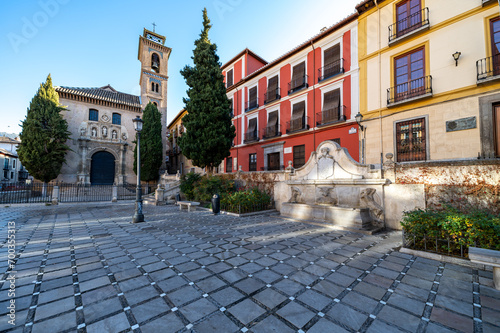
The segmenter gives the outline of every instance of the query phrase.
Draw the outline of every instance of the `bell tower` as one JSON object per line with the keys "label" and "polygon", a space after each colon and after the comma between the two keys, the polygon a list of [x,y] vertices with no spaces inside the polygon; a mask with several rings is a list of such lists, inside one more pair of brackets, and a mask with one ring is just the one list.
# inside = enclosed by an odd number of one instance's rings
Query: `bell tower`
{"label": "bell tower", "polygon": [[167,92],[168,70],[168,60],[171,52],[171,48],[165,46],[165,37],[153,31],[150,31],[144,28],[143,35],[139,37],[138,59],[141,63],[140,85],[141,87],[141,106],[143,110],[149,102],[155,103],[162,116],[162,132],[163,156],[162,169],[165,169],[165,154],[167,146],[166,142],[167,108]]}

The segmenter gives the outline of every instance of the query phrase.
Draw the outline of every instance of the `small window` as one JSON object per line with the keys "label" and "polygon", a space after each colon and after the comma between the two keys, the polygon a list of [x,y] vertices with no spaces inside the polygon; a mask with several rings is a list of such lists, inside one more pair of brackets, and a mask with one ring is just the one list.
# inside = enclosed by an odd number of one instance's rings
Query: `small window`
{"label": "small window", "polygon": [[14,177],[14,172],[11,172],[10,178],[13,179]]}
{"label": "small window", "polygon": [[4,160],[4,168],[7,169],[9,168],[9,160],[10,159],[6,158]]}
{"label": "small window", "polygon": [[257,171],[257,154],[255,153],[251,154],[249,154],[249,171]]}
{"label": "small window", "polygon": [[92,109],[90,109],[89,112],[89,120],[92,121],[98,121],[98,110]]}
{"label": "small window", "polygon": [[8,176],[8,171],[6,170],[4,170],[4,178],[7,178]]}
{"label": "small window", "polygon": [[226,77],[227,88],[231,87],[233,84],[233,69],[232,69],[227,72]]}
{"label": "small window", "polygon": [[396,123],[396,135],[397,157],[397,162],[414,161],[419,161],[426,160],[426,142],[425,121],[425,117],[413,120]]}
{"label": "small window", "polygon": [[16,160],[13,160],[12,162],[12,166],[15,170],[16,166]]}
{"label": "small window", "polygon": [[232,171],[232,158],[230,157],[228,158],[226,158],[226,173],[231,173]]}
{"label": "small window", "polygon": [[294,168],[298,168],[302,167],[305,163],[305,145],[299,145],[293,147],[293,164]]}
{"label": "small window", "polygon": [[112,118],[112,123],[117,125],[121,125],[121,115],[117,113],[113,113]]}
{"label": "small window", "polygon": [[156,90],[155,90],[158,94],[159,90],[159,85],[157,82],[156,86]]}

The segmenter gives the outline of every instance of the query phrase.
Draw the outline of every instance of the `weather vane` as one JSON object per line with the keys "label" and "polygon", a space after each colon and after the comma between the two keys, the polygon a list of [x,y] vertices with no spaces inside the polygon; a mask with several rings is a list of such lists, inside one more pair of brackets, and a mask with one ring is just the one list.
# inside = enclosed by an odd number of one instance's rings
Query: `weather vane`
{"label": "weather vane", "polygon": [[153,24],[153,32],[155,32],[155,29],[156,25],[153,21],[152,26]]}

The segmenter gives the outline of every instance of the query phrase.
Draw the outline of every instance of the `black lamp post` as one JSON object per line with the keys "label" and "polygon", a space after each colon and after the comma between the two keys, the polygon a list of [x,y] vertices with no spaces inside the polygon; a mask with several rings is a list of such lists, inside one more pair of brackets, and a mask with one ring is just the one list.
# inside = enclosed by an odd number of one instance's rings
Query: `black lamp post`
{"label": "black lamp post", "polygon": [[143,121],[138,115],[133,121],[134,127],[136,131],[137,135],[137,178],[136,197],[135,212],[133,218],[133,223],[144,222],[144,216],[142,210],[142,191],[140,178],[141,178],[141,168],[140,145],[140,134],[142,130]]}
{"label": "black lamp post", "polygon": [[365,126],[361,125],[361,122],[363,118],[363,117],[360,113],[359,111],[355,116],[355,119],[361,131],[365,130],[364,129],[364,127]]}

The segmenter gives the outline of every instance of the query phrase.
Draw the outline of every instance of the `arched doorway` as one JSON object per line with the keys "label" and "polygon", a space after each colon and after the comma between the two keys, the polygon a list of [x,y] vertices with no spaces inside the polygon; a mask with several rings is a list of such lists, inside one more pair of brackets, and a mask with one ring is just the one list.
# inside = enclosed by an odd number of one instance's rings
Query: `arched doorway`
{"label": "arched doorway", "polygon": [[90,180],[91,184],[95,185],[100,184],[113,184],[115,175],[115,158],[110,152],[101,151],[96,153],[92,156],[91,165]]}

